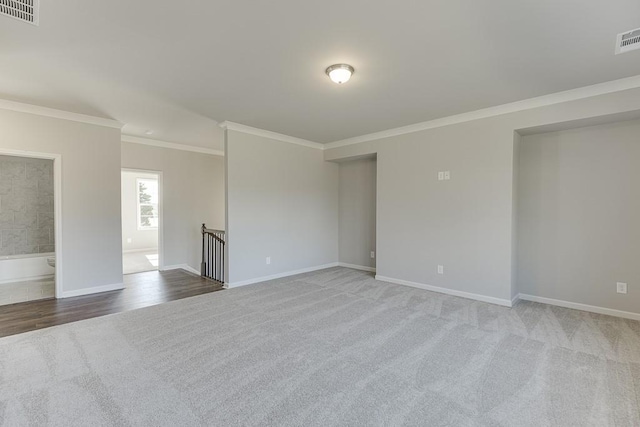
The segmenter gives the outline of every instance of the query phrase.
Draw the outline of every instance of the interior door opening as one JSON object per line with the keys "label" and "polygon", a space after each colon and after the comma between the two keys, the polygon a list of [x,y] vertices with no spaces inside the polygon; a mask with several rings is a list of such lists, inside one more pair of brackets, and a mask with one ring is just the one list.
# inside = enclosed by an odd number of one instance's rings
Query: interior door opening
{"label": "interior door opening", "polygon": [[157,270],[161,269],[161,211],[161,175],[155,172],[136,170],[123,170],[121,182],[122,211],[123,273],[130,274]]}
{"label": "interior door opening", "polygon": [[60,156],[47,154],[5,150],[0,151],[0,306],[56,297],[61,297],[61,287],[56,272],[60,271],[61,259],[56,260],[56,256],[59,251],[61,237],[59,233],[61,220],[60,201]]}

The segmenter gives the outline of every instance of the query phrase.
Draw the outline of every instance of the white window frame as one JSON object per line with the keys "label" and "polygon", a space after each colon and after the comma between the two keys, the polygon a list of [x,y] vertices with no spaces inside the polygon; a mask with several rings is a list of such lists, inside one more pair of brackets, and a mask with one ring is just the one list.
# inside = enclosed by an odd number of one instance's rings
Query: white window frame
{"label": "white window frame", "polygon": [[[137,230],[139,231],[154,230],[158,230],[158,226],[141,226],[141,214],[140,191],[140,181],[156,181],[159,189],[159,180],[155,178],[136,178],[136,189],[135,194],[136,194],[137,216],[136,214]],[[159,203],[158,205],[157,213],[158,217],[158,225],[159,223]]]}

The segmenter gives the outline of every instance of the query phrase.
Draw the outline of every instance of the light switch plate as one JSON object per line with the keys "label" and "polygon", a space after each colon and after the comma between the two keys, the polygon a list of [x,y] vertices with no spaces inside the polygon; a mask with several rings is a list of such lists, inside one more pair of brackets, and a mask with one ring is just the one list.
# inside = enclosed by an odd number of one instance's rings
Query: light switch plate
{"label": "light switch plate", "polygon": [[450,180],[450,171],[445,171],[444,174],[444,180]]}
{"label": "light switch plate", "polygon": [[440,181],[444,180],[444,172],[438,172],[438,180]]}
{"label": "light switch plate", "polygon": [[617,285],[617,293],[622,294],[627,294],[627,283],[618,282]]}
{"label": "light switch plate", "polygon": [[443,275],[444,273],[444,267],[443,265],[439,265],[438,264],[437,269],[438,274]]}

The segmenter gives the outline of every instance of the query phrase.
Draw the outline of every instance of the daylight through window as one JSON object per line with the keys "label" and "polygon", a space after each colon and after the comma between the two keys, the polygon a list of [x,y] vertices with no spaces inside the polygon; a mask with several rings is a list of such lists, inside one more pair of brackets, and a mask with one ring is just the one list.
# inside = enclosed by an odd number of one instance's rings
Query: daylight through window
{"label": "daylight through window", "polygon": [[158,227],[158,183],[157,179],[143,179],[137,179],[138,209],[138,229],[154,229]]}

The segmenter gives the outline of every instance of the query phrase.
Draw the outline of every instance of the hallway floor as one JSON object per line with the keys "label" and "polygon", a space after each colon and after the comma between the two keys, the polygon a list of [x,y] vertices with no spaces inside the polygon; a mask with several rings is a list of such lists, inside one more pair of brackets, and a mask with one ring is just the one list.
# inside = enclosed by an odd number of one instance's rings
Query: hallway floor
{"label": "hallway floor", "polygon": [[158,249],[153,249],[155,250],[147,251],[131,252],[123,254],[123,274],[129,274],[149,271],[158,270]]}
{"label": "hallway floor", "polygon": [[0,312],[0,337],[12,335],[72,322],[136,309],[217,291],[223,289],[221,285],[210,281],[183,270],[174,270],[165,272],[152,271],[124,276],[125,289],[123,290],[71,298],[35,301],[3,306]]}

